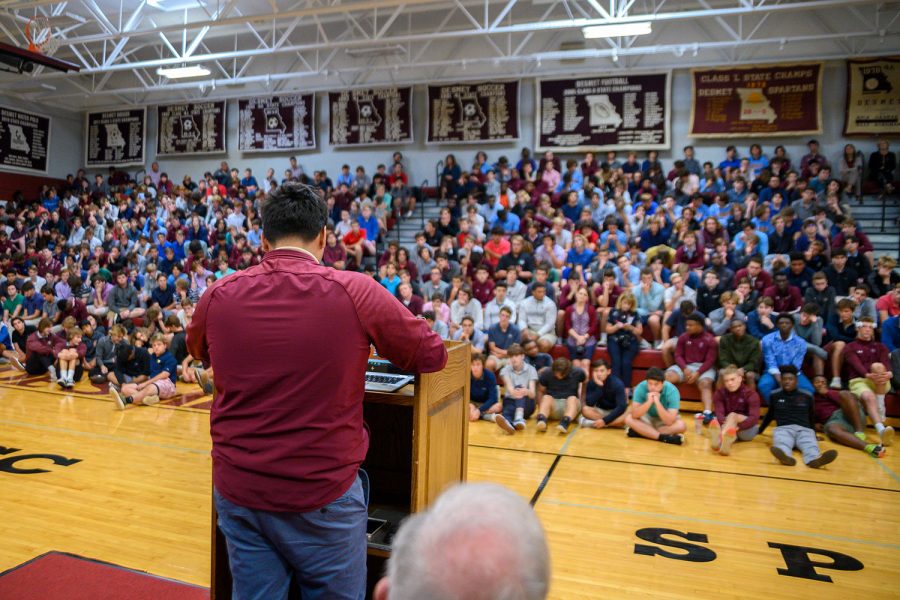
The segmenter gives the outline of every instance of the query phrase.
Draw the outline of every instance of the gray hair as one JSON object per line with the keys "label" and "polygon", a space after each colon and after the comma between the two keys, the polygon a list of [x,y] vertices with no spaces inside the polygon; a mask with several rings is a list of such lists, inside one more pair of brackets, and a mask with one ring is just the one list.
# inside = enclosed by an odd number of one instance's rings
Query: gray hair
{"label": "gray hair", "polygon": [[412,516],[405,521],[394,538],[391,558],[387,567],[390,599],[397,600],[541,600],[548,594],[550,571],[549,552],[542,527],[531,507],[515,493],[495,483],[460,484],[449,489],[426,511]]}

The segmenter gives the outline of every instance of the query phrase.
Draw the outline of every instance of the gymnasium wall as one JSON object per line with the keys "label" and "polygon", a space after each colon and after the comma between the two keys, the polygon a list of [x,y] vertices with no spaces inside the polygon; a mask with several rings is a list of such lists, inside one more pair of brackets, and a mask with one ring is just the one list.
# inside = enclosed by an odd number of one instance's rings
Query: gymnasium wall
{"label": "gymnasium wall", "polygon": [[[223,155],[191,156],[180,158],[165,157],[160,160],[161,168],[178,182],[186,173],[195,177],[226,159],[232,167],[251,168],[260,180],[269,166],[274,167],[279,178],[287,166],[289,153],[257,153],[243,154],[237,151],[237,103],[233,100],[228,103],[228,153]],[[739,146],[741,155],[747,153],[750,140],[694,140],[688,137],[691,97],[690,70],[675,70],[672,79],[672,150],[659,153],[668,166],[674,158],[680,157],[682,146],[692,143],[700,160],[720,161],[723,153],[720,149],[731,142]],[[334,149],[328,143],[328,114],[325,94],[320,92],[317,96],[318,132],[318,151],[297,154],[300,164],[308,171],[325,167],[333,179],[344,162],[353,168],[361,164],[371,173],[377,163],[389,163],[393,147],[377,146],[371,149]],[[425,85],[414,89],[414,143],[397,147],[408,159],[412,183],[435,182],[435,164],[453,151],[464,167],[471,164],[476,150],[466,145],[427,145],[423,142],[426,124]],[[831,160],[836,160],[846,140],[842,136],[846,87],[845,63],[841,61],[826,62],[822,95],[823,107],[823,133],[817,137]],[[51,175],[62,177],[78,168],[83,156],[83,115],[61,113],[57,110],[32,106],[33,110],[54,116],[51,139]],[[515,162],[522,146],[534,147],[534,82],[529,78],[520,85],[520,140],[509,144],[482,144],[477,147],[486,151],[492,163],[503,154]],[[805,145],[808,138],[803,137],[761,139],[765,152],[770,155],[775,145],[784,145],[795,161],[807,151]],[[147,166],[155,159],[156,141],[156,111],[150,106],[147,117]],[[874,139],[855,141],[867,154],[875,149]],[[0,97],[0,102],[24,108],[21,103]],[[134,166],[126,169],[135,174],[141,167]],[[248,88],[242,95],[251,95],[254,89]]]}

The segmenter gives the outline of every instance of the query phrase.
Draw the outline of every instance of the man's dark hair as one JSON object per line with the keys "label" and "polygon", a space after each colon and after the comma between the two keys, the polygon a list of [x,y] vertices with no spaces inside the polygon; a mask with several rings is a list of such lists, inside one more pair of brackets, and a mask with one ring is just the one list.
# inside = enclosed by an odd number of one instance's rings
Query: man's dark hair
{"label": "man's dark hair", "polygon": [[776,318],[776,323],[780,323],[783,320],[787,320],[793,327],[794,321],[793,317],[790,314],[786,313],[780,313],[777,319]]}
{"label": "man's dark hair", "polygon": [[799,372],[797,368],[793,365],[783,365],[778,367],[781,375],[790,374],[796,377]]}
{"label": "man's dark hair", "polygon": [[325,202],[317,188],[296,182],[286,182],[267,197],[261,208],[264,235],[272,244],[285,237],[295,236],[306,242],[313,241],[325,227],[328,216],[328,210]]}
{"label": "man's dark hair", "polygon": [[700,315],[696,313],[695,313],[688,315],[685,320],[686,322],[689,321],[697,322],[698,323],[702,326],[704,326],[704,318]]}
{"label": "man's dark hair", "polygon": [[663,370],[657,367],[652,367],[647,370],[646,376],[647,380],[665,381],[665,375]]}

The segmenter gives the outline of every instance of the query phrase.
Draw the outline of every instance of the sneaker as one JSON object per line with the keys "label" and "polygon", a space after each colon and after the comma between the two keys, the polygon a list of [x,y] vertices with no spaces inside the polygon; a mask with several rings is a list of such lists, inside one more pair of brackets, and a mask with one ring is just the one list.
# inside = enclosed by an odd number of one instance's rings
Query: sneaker
{"label": "sneaker", "polygon": [[736,440],[737,436],[737,431],[732,428],[725,431],[722,438],[721,446],[719,450],[720,454],[726,456],[730,454],[731,447]]}
{"label": "sneaker", "polygon": [[820,468],[832,462],[837,458],[838,454],[837,450],[831,449],[821,454],[818,458],[814,459],[807,464],[808,467],[815,468]]}
{"label": "sneaker", "polygon": [[[542,432],[546,432],[547,428],[547,421],[545,420],[538,420],[536,426],[537,431]],[[519,421],[517,421],[517,429]]]}
{"label": "sneaker", "polygon": [[655,350],[659,350],[662,344],[661,340],[657,340],[652,343],[652,348]]}
{"label": "sneaker", "polygon": [[632,438],[638,438],[642,437],[640,434],[629,427],[626,427],[625,430],[626,436]]}
{"label": "sneaker", "polygon": [[514,426],[517,431],[521,431],[525,430],[526,427],[526,423],[524,419],[519,419],[514,421]]}
{"label": "sneaker", "polygon": [[877,445],[873,444],[866,447],[866,452],[872,456],[876,458],[883,458],[886,453],[886,449],[881,445]]}
{"label": "sneaker", "polygon": [[563,425],[564,424],[560,423],[556,427],[559,434],[568,434],[568,427]]}
{"label": "sneaker", "polygon": [[829,387],[833,389],[841,389],[842,385],[840,377],[833,377],[830,383]]}
{"label": "sneaker", "polygon": [[212,395],[216,392],[214,386],[207,372],[202,367],[195,367],[195,376],[198,384],[206,395]]}
{"label": "sneaker", "polygon": [[715,415],[711,412],[704,412],[702,413],[703,417],[703,424],[706,425],[710,425],[710,424],[714,419],[715,421]]}
{"label": "sneaker", "polygon": [[651,343],[644,339],[642,339],[640,344],[640,348],[641,350],[650,349],[652,348]]}
{"label": "sneaker", "polygon": [[598,342],[598,345],[603,346],[607,346],[607,335],[606,333],[602,333]]}
{"label": "sneaker", "polygon": [[495,418],[494,421],[503,431],[509,435],[513,435],[516,431],[515,429],[504,416],[498,414]]}
{"label": "sneaker", "polygon": [[682,445],[684,442],[684,437],[680,434],[660,434],[659,441],[664,443],[676,445]]}
{"label": "sneaker", "polygon": [[404,218],[410,219],[413,215],[413,211],[407,211],[404,216]]}
{"label": "sneaker", "polygon": [[881,445],[886,447],[892,445],[894,437],[895,431],[893,427],[887,425],[880,434],[881,441]]}
{"label": "sneaker", "polygon": [[25,367],[22,363],[17,357],[13,357],[10,361],[11,364],[17,369],[21,371],[25,371]]}
{"label": "sneaker", "polygon": [[580,427],[587,428],[592,428],[594,424],[594,421],[586,418],[582,415],[578,417],[578,423]]}
{"label": "sneaker", "polygon": [[770,452],[784,465],[789,466],[793,466],[796,464],[796,460],[794,457],[787,454],[780,448],[776,446],[770,446]]}
{"label": "sneaker", "polygon": [[157,404],[160,400],[159,395],[153,394],[144,397],[141,401],[142,405],[147,406],[151,406]]}
{"label": "sneaker", "polygon": [[65,382],[65,385],[66,389],[72,389],[75,387],[75,383],[73,379],[71,378]]}
{"label": "sneaker", "polygon": [[124,410],[126,406],[125,402],[116,386],[111,384],[109,387],[109,392],[110,396],[114,401],[118,410]]}
{"label": "sneaker", "polygon": [[714,451],[718,451],[722,444],[722,432],[721,427],[717,420],[713,420],[710,424],[708,429],[711,447]]}
{"label": "sneaker", "polygon": [[65,389],[67,388],[68,382],[65,378],[60,378],[56,380],[56,383],[60,388]]}

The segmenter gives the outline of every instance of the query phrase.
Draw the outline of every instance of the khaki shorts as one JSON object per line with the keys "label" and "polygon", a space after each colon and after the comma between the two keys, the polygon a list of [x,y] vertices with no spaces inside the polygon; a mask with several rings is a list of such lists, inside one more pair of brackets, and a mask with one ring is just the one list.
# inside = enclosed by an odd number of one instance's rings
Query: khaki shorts
{"label": "khaki shorts", "polygon": [[849,385],[849,391],[853,394],[858,397],[863,393],[867,391],[875,392],[876,390],[875,384],[870,380],[866,378],[855,378],[850,380]]}
{"label": "khaki shorts", "polygon": [[[566,399],[553,398],[553,404],[551,409],[551,413],[547,418],[554,420],[561,420],[565,416],[566,404]],[[581,409],[580,402],[577,402],[576,413],[580,412]]]}
{"label": "khaki shorts", "polygon": [[661,419],[657,417],[653,417],[648,413],[646,413],[640,417],[640,420],[649,425],[655,429],[658,430],[665,426],[665,422]]}
{"label": "khaki shorts", "polygon": [[[713,381],[716,379],[716,372],[714,368],[711,368],[699,374],[698,381],[702,379],[707,379]],[[666,372],[671,372],[676,374],[682,382],[685,378],[682,369],[676,364],[668,368]],[[697,372],[702,365],[702,363],[690,363],[686,367],[693,371]]]}
{"label": "khaki shorts", "polygon": [[552,333],[547,333],[540,336],[537,331],[529,329],[526,330],[533,336],[537,336],[538,340],[542,340],[546,342],[554,345],[557,343],[558,339],[556,335]]}

